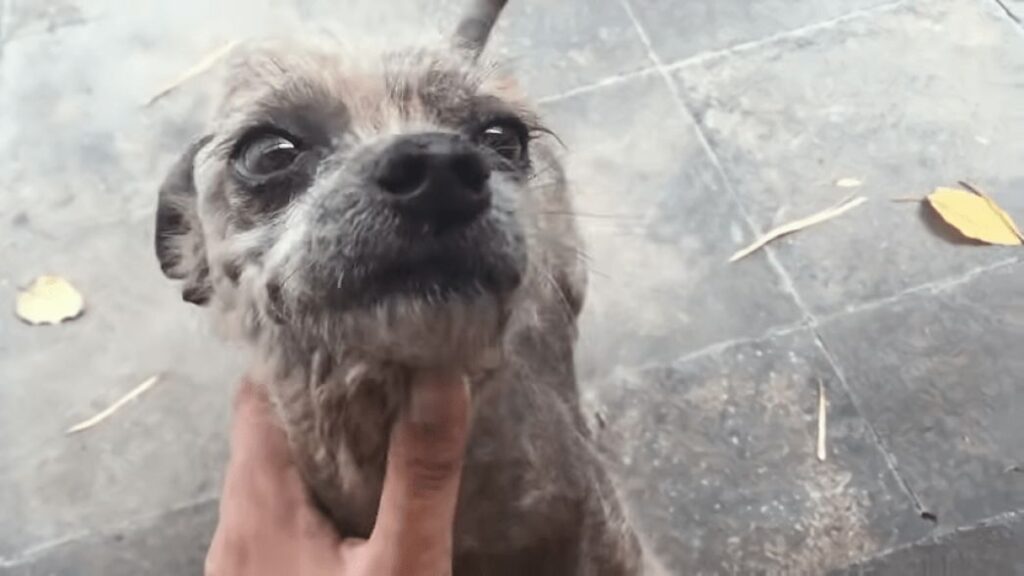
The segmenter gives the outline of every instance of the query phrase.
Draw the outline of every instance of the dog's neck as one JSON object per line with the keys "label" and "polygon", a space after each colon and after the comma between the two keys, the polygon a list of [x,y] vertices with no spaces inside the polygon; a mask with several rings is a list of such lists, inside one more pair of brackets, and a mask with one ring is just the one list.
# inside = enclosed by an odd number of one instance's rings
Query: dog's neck
{"label": "dog's neck", "polygon": [[[390,428],[404,401],[409,371],[400,367],[320,350],[295,350],[297,343],[279,341],[275,350],[269,351],[261,345],[260,360],[254,368],[255,377],[266,386],[288,436],[295,460],[314,496],[348,535],[365,536],[372,527],[385,465]],[[307,363],[287,363],[289,358],[306,357]]]}
{"label": "dog's neck", "polygon": [[[323,345],[305,345],[282,329],[260,340],[258,347],[260,360],[254,367],[254,377],[266,386],[289,438],[296,461],[315,497],[347,535],[365,537],[372,527],[382,484],[391,427],[405,402],[413,369],[359,354],[327,350]],[[494,350],[483,363],[467,374],[474,391],[502,366],[502,354]]]}

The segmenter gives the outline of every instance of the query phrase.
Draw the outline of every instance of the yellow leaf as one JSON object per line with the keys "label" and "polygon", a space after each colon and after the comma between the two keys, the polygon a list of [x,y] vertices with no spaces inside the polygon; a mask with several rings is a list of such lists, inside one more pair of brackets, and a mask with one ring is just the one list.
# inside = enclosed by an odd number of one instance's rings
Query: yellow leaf
{"label": "yellow leaf", "polygon": [[64,321],[78,317],[84,311],[84,302],[80,293],[66,280],[57,276],[40,276],[26,289],[19,292],[16,302],[16,313],[19,318],[32,325],[49,324],[58,324]]}
{"label": "yellow leaf", "polygon": [[1020,245],[1024,242],[1020,233],[1010,216],[990,199],[961,189],[938,188],[926,198],[930,204],[943,219],[967,237],[990,244],[1005,245]]}

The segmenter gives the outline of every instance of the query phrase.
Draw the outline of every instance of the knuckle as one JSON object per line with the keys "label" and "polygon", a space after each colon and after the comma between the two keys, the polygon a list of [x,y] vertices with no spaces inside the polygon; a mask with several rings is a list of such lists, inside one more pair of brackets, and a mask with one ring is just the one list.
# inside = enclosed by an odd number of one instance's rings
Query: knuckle
{"label": "knuckle", "polygon": [[440,458],[436,456],[429,457],[421,456],[416,456],[411,458],[409,465],[414,493],[425,495],[431,494],[441,490],[459,475],[461,468],[461,461],[456,458]]}

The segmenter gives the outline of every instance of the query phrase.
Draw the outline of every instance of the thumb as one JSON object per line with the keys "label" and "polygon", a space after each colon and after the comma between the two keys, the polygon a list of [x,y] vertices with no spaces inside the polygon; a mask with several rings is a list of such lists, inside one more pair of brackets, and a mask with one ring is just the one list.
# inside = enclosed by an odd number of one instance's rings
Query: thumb
{"label": "thumb", "polygon": [[451,538],[464,453],[469,426],[470,398],[468,383],[463,375],[452,371],[424,370],[415,374],[411,383],[409,402],[392,430],[380,510],[371,540],[389,549],[404,551],[401,563],[410,562],[410,568],[426,565],[450,564]]}

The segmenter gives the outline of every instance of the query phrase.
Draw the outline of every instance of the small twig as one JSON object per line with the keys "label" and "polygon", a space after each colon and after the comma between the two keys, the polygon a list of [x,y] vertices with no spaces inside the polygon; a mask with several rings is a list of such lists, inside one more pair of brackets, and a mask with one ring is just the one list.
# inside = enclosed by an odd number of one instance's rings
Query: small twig
{"label": "small twig", "polygon": [[107,408],[94,416],[84,421],[69,428],[65,433],[69,435],[83,431],[97,425],[109,417],[126,404],[147,391],[160,380],[158,376],[153,376],[148,379],[116,401]]}
{"label": "small twig", "polygon": [[991,209],[1014,233],[1024,243],[1024,235],[1016,225],[995,202],[992,198],[978,188],[965,181],[957,181],[960,185],[969,191],[984,199],[988,204]]}
{"label": "small twig", "polygon": [[817,447],[816,454],[819,461],[825,461],[827,457],[826,439],[827,427],[827,404],[826,393],[823,381],[818,379],[818,424]]}
{"label": "small twig", "polygon": [[1024,24],[1019,16],[1006,4],[1004,0],[995,0],[1003,10],[1008,17],[1012,20],[1018,24]]}
{"label": "small twig", "polygon": [[981,190],[966,181],[961,180],[957,183],[969,191],[975,194],[984,198],[987,197]]}
{"label": "small twig", "polygon": [[737,252],[730,258],[729,262],[736,262],[761,248],[770,242],[780,237],[821,223],[834,218],[868,201],[866,197],[859,197],[849,197],[833,207],[807,217],[775,228],[762,236],[746,248]]}
{"label": "small twig", "polygon": [[146,106],[147,108],[193,78],[199,76],[211,68],[230,53],[239,43],[239,40],[233,40],[225,43],[215,50],[211,52],[199,62],[191,67],[159,91],[147,101]]}

